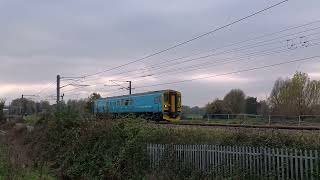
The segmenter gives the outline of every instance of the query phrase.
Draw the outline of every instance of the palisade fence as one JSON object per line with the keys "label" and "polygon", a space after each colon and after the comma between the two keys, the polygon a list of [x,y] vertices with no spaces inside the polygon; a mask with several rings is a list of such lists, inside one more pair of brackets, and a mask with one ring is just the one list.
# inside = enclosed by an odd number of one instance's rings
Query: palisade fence
{"label": "palisade fence", "polygon": [[[320,126],[320,115],[302,115],[298,116],[278,115],[266,115],[244,114],[183,114],[183,119],[186,120],[201,120],[211,122],[221,123],[232,124],[245,124],[268,125],[282,125],[303,126]],[[234,121],[237,120],[239,121]]]}
{"label": "palisade fence", "polygon": [[304,150],[290,149],[245,147],[229,146],[205,145],[177,145],[155,144],[147,144],[147,150],[150,160],[150,167],[155,170],[173,167],[178,170],[184,169],[185,170],[200,172],[210,177],[223,178],[229,177],[234,178],[239,177],[253,177],[256,179],[262,178],[281,179],[299,179],[303,180],[308,179],[320,179],[319,168],[319,155],[317,150]]}

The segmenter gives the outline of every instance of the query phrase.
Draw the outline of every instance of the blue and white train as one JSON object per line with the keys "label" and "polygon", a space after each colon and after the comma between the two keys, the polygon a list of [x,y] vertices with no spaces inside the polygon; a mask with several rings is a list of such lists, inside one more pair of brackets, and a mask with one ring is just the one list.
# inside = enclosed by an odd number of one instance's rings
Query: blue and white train
{"label": "blue and white train", "polygon": [[180,120],[182,111],[181,94],[180,92],[172,90],[161,90],[159,91],[155,91],[121,96],[102,98],[95,101],[94,109],[94,113],[98,116],[108,113],[116,117],[129,114],[146,117],[158,121],[162,120],[171,122],[173,121]]}

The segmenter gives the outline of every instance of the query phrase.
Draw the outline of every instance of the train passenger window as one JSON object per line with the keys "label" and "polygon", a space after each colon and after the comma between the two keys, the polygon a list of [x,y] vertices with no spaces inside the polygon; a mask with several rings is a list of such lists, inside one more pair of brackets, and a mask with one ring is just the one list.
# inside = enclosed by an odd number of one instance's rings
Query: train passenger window
{"label": "train passenger window", "polygon": [[125,100],[125,106],[128,106],[129,104],[129,99]]}
{"label": "train passenger window", "polygon": [[154,103],[157,104],[161,103],[160,102],[160,97],[155,97],[154,99]]}

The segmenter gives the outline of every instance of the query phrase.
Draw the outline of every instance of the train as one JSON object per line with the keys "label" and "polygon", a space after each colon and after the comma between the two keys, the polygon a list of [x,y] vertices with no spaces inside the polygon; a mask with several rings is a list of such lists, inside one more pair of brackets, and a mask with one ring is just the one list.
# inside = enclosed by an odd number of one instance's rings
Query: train
{"label": "train", "polygon": [[128,95],[119,96],[103,98],[97,99],[94,103],[94,113],[97,117],[105,114],[109,114],[116,118],[131,114],[137,117],[143,117],[157,121],[165,121],[172,122],[177,121],[181,119],[182,107],[182,103],[181,94],[179,91],[171,90],[161,90],[157,91],[153,91]]}

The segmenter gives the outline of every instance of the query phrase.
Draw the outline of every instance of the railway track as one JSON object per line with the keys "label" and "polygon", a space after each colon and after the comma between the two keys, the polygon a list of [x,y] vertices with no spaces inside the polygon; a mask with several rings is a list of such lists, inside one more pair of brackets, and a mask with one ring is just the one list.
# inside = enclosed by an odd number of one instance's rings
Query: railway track
{"label": "railway track", "polygon": [[237,128],[246,128],[265,129],[275,129],[294,130],[302,130],[319,131],[320,129],[320,127],[308,126],[290,126],[272,125],[254,125],[236,124],[221,124],[213,123],[197,122],[193,122],[181,121],[177,123],[158,122],[157,124],[175,126],[186,126],[205,127],[218,127]]}

